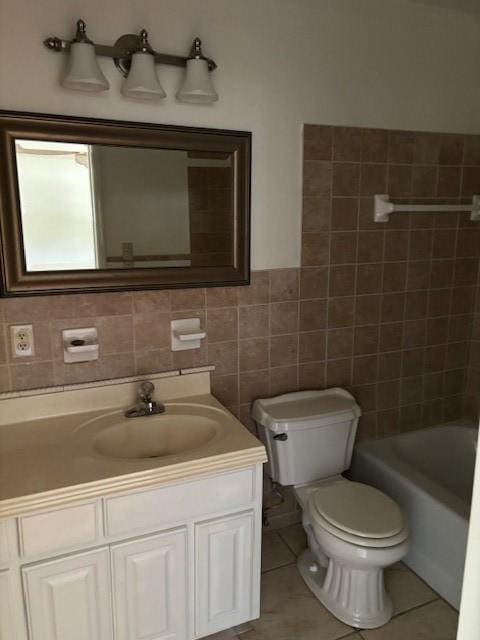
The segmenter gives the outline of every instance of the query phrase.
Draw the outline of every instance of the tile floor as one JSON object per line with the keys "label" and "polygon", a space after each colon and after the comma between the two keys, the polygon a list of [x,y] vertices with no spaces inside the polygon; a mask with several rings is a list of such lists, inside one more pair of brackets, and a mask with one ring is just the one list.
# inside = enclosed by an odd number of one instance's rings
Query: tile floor
{"label": "tile floor", "polygon": [[262,590],[261,617],[240,629],[232,629],[210,637],[216,640],[236,639],[239,632],[243,640],[455,640],[458,614],[449,604],[444,601],[410,570],[400,562],[386,571],[386,584],[394,604],[394,615],[389,623],[379,629],[369,630],[356,630],[340,622],[321,605],[304,584],[296,568],[295,561],[305,545],[305,538],[301,524],[296,524],[286,528],[264,534],[262,561]]}

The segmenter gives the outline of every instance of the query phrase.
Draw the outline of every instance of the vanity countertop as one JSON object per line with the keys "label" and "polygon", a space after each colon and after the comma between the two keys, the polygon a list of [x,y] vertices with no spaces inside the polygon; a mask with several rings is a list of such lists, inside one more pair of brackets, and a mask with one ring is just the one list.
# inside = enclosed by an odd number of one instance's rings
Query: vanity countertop
{"label": "vanity countertop", "polygon": [[210,441],[195,449],[162,457],[134,458],[116,458],[103,455],[96,451],[88,428],[82,428],[100,416],[111,415],[123,418],[124,409],[134,403],[139,381],[84,388],[81,384],[77,388],[51,393],[0,398],[0,518],[56,507],[80,500],[128,490],[184,480],[191,477],[260,463],[266,460],[265,448],[247,429],[210,394],[209,373],[194,373],[189,375],[166,377],[150,376],[157,388],[157,397],[167,403],[186,406],[195,411],[213,411],[221,423],[221,432]]}

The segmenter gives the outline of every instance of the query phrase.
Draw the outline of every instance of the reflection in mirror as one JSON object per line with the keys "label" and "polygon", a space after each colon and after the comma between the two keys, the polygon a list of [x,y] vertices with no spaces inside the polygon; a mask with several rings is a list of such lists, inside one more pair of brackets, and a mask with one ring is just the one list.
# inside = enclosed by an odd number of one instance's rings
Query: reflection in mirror
{"label": "reflection in mirror", "polygon": [[229,153],[81,144],[63,142],[16,139],[15,143],[25,264],[27,272],[50,271],[233,265],[234,251],[233,161]]}

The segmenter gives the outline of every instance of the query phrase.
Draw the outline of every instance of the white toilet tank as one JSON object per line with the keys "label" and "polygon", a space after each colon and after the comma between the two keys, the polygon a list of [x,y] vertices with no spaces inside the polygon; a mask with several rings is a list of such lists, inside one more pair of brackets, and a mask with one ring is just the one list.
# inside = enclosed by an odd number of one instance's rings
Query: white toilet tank
{"label": "white toilet tank", "polygon": [[337,475],[349,468],[359,418],[362,412],[352,395],[345,390],[337,388],[318,391],[314,390],[290,393],[271,398],[255,400],[252,410],[252,416],[258,426],[259,434],[267,449],[269,460],[267,470],[272,479],[282,485],[300,485]]}

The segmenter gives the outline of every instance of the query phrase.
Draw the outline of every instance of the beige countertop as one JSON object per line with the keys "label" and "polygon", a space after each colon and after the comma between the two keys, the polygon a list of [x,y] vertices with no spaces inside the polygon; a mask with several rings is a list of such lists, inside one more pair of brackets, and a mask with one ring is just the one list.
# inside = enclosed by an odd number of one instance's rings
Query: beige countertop
{"label": "beige countertop", "polygon": [[264,462],[266,458],[264,446],[231,414],[210,394],[209,373],[200,373],[168,378],[149,377],[157,387],[157,397],[167,404],[186,404],[194,412],[214,412],[221,424],[221,430],[213,439],[198,448],[178,454],[161,457],[136,459],[112,458],[98,453],[93,444],[93,438],[85,423],[107,414],[121,418],[125,409],[132,404],[139,382],[130,382],[100,387],[79,388],[59,392],[0,399],[0,517],[7,517],[59,506],[75,501],[148,486],[169,483],[196,476]]}

